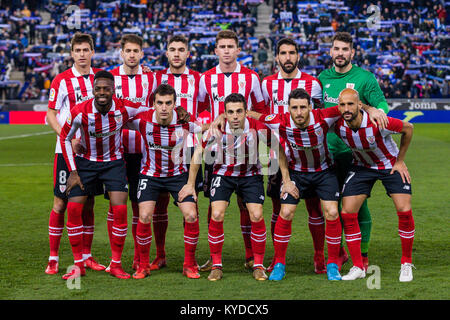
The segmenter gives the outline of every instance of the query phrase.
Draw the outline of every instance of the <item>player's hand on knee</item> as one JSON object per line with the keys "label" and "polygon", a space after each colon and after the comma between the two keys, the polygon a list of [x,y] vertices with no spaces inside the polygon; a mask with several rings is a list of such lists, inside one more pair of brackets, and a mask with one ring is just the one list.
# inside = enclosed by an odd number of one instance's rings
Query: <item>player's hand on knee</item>
{"label": "player's hand on knee", "polygon": [[78,176],[78,172],[74,170],[74,171],[71,172],[67,181],[67,185],[66,194],[68,195],[72,188],[73,189],[77,184],[84,192],[84,186],[79,175]]}
{"label": "player's hand on knee", "polygon": [[189,196],[193,196],[194,200],[197,201],[197,195],[194,186],[189,184],[185,184],[178,194],[178,202],[182,202],[185,198]]}
{"label": "player's hand on knee", "polygon": [[411,184],[411,180],[408,169],[404,161],[396,161],[390,173],[391,174],[392,174],[397,171],[400,175],[404,184],[406,181],[407,183]]}
{"label": "player's hand on knee", "polygon": [[289,194],[296,199],[298,199],[300,196],[298,188],[295,185],[292,181],[289,181],[285,183],[284,182],[281,191],[281,198],[284,198],[286,194]]}

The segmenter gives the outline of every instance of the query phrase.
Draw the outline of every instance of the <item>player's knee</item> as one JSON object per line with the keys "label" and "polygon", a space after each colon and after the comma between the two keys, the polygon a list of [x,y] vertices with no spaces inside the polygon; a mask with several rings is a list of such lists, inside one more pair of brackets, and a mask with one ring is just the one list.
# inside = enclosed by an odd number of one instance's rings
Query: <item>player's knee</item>
{"label": "player's knee", "polygon": [[324,210],[324,214],[326,219],[332,221],[333,221],[339,218],[339,213],[337,208],[328,208]]}
{"label": "player's knee", "polygon": [[280,212],[280,216],[285,220],[292,220],[294,216],[295,210],[291,210],[290,208],[283,206],[282,205]]}
{"label": "player's knee", "polygon": [[67,201],[57,197],[54,197],[53,210],[55,212],[59,214],[64,214],[65,211],[67,207]]}
{"label": "player's knee", "polygon": [[185,217],[186,222],[190,223],[194,223],[197,219],[197,215],[195,211],[194,212],[188,213]]}
{"label": "player's knee", "polygon": [[148,211],[140,211],[139,214],[139,221],[140,221],[145,224],[151,223],[152,221],[152,213]]}
{"label": "player's knee", "polygon": [[223,221],[224,219],[224,212],[217,210],[212,210],[211,214],[211,218],[216,221]]}

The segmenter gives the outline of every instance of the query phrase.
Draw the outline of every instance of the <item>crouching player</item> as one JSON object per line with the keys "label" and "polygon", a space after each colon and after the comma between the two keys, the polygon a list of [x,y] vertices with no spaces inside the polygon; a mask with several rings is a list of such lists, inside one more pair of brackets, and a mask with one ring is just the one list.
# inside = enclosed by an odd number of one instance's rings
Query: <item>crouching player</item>
{"label": "crouching player", "polygon": [[[327,276],[329,280],[341,280],[338,265],[342,228],[338,213],[339,187],[332,159],[327,148],[326,135],[330,128],[341,116],[337,106],[333,108],[312,110],[310,94],[304,89],[298,88],[290,93],[288,100],[288,112],[283,114],[262,115],[255,112],[248,113],[253,117],[257,118],[272,130],[276,131],[280,137],[279,163],[283,182],[281,192],[281,208],[280,215],[275,225],[274,236],[274,267],[269,279],[278,281],[283,279],[285,275],[286,253],[291,234],[292,222],[300,198],[304,198],[308,194],[314,192],[319,196],[326,221],[325,236],[328,248]],[[373,108],[368,109],[375,117],[378,112]],[[281,149],[281,145],[285,146],[286,150]]]}
{"label": "crouching player", "polygon": [[[155,89],[154,96],[154,108],[140,114],[126,125],[128,129],[135,130],[140,132],[145,146],[141,166],[137,196],[139,208],[139,219],[136,231],[136,241],[139,253],[139,266],[137,271],[133,274],[133,278],[138,279],[144,278],[150,274],[150,266],[149,253],[152,240],[152,233],[151,226],[152,218],[158,198],[161,193],[171,193],[185,220],[184,229],[184,238],[185,254],[183,268],[183,274],[189,278],[195,279],[200,277],[195,255],[199,234],[199,227],[196,204],[192,196],[179,199],[178,193],[188,180],[188,173],[187,164],[191,158],[186,159],[186,142],[189,134],[200,133],[203,127],[192,122],[177,124],[177,114],[175,110],[176,93],[174,88],[166,84],[162,84]],[[210,125],[204,125],[206,129]]]}
{"label": "crouching player", "polygon": [[[343,280],[353,280],[365,277],[361,252],[361,234],[358,222],[358,212],[362,204],[370,195],[371,190],[376,180],[381,180],[388,194],[392,199],[396,208],[398,217],[398,231],[401,241],[402,255],[399,281],[403,282],[412,281],[412,249],[414,237],[414,222],[411,206],[411,184],[409,173],[404,161],[405,156],[413,134],[413,125],[407,122],[388,117],[388,124],[385,129],[378,128],[368,121],[368,114],[361,107],[361,102],[357,91],[350,89],[344,89],[339,96],[339,107],[342,117],[335,125],[335,133],[351,148],[353,155],[353,166],[346,179],[342,193],[342,216],[344,232],[349,252],[354,265],[350,270],[348,274],[342,277]],[[399,150],[391,135],[395,133],[402,133]]]}
{"label": "crouching player", "polygon": [[[112,257],[110,267],[110,274],[116,277],[125,279],[131,276],[122,269],[121,258],[127,232],[127,193],[128,189],[126,176],[125,163],[122,156],[121,130],[124,124],[130,118],[134,117],[140,110],[140,105],[114,97],[114,78],[112,74],[106,71],[100,71],[95,74],[93,88],[94,98],[86,101],[73,108],[62,129],[60,139],[64,158],[70,171],[70,175],[67,181],[68,204],[67,208],[68,212],[67,229],[75,264],[78,268],[74,268],[62,278],[67,280],[72,278],[85,275],[85,269],[83,261],[83,238],[82,233],[83,227],[82,214],[83,206],[87,200],[88,196],[99,182],[104,184],[109,196],[114,216],[111,241]],[[71,139],[79,128],[81,133],[81,143],[86,151],[82,156],[75,157],[71,143]]]}
{"label": "crouching player", "polygon": [[[247,117],[247,107],[245,97],[238,93],[232,93],[225,98],[223,116],[225,120],[221,130],[210,131],[210,136],[206,135],[206,151],[213,147],[216,155],[213,166],[213,173],[210,190],[211,216],[208,231],[208,239],[213,267],[207,279],[214,282],[223,278],[222,264],[222,252],[224,240],[224,232],[223,225],[225,212],[229,204],[230,198],[234,191],[242,198],[250,214],[251,226],[251,243],[254,256],[253,277],[257,280],[267,280],[264,270],[263,263],[265,251],[266,229],[263,217],[264,187],[258,155],[259,134],[258,130],[262,129],[267,132],[266,128],[255,120]],[[195,178],[202,160],[195,159],[190,167],[188,182],[179,193],[179,199],[190,197],[195,194]],[[202,149],[199,145],[194,154],[195,158],[201,158]],[[207,155],[205,161],[207,164],[211,159]]]}

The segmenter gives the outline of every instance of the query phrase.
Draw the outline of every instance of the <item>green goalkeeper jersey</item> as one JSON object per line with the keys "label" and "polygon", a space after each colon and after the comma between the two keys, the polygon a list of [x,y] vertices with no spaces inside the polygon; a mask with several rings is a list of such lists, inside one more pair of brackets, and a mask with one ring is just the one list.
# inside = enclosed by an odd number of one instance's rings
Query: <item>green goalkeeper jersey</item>
{"label": "green goalkeeper jersey", "polygon": [[[363,69],[353,64],[351,70],[345,73],[340,73],[336,72],[334,67],[321,72],[318,77],[322,85],[324,106],[326,108],[338,105],[338,97],[341,91],[346,88],[351,88],[358,91],[360,99],[364,104],[377,108],[382,108],[387,114],[388,110],[388,106],[383,93],[373,73]],[[329,132],[327,137],[329,151],[334,155],[351,151],[334,132]]]}

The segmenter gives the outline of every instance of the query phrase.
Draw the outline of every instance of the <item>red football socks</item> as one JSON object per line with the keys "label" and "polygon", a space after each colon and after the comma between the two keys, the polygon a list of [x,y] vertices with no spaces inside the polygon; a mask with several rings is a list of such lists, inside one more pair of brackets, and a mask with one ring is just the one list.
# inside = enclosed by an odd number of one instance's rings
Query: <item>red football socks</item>
{"label": "red football socks", "polygon": [[127,205],[118,205],[116,206],[112,206],[113,213],[114,217],[112,228],[112,239],[111,243],[112,259],[112,263],[120,263],[126,236],[127,234]]}
{"label": "red football socks", "polygon": [[274,233],[274,264],[281,263],[286,265],[286,254],[289,241],[291,236],[292,230],[292,221],[286,220],[279,216],[276,223]]}
{"label": "red football socks", "polygon": [[358,213],[345,213],[341,214],[346,242],[353,264],[353,265],[363,269],[363,263],[361,253],[361,234],[358,221]]}
{"label": "red football socks", "polygon": [[167,210],[170,199],[170,195],[166,193],[161,193],[158,198],[155,208],[153,218],[153,229],[154,237],[156,248],[156,256],[163,258],[166,256],[165,250],[165,246],[166,234],[168,226],[168,212]]}
{"label": "red football socks", "polygon": [[52,210],[50,214],[49,221],[49,227],[48,231],[49,237],[50,257],[57,257],[59,254],[60,241],[63,233],[64,227],[64,213],[60,214]]}
{"label": "red football socks", "polygon": [[401,260],[401,264],[406,263],[412,263],[412,250],[414,238],[415,229],[415,225],[411,210],[404,212],[397,212],[399,220],[398,227],[398,232],[401,240],[402,256]]}
{"label": "red football socks", "polygon": [[254,267],[263,267],[264,257],[265,253],[266,237],[266,228],[265,223],[263,218],[260,222],[251,222],[251,238],[252,250],[254,257]]}
{"label": "red football socks", "polygon": [[131,202],[133,216],[132,217],[132,233],[134,244],[134,260],[137,261],[139,260],[139,252],[137,243],[136,238],[136,234],[137,226],[139,218],[139,210],[138,203],[136,202]]}
{"label": "red football socks", "polygon": [[281,204],[280,199],[275,198],[271,198],[272,200],[272,208],[271,227],[271,231],[272,241],[274,236],[275,225],[279,215],[279,213],[281,209]]}
{"label": "red football socks", "polygon": [[151,223],[146,224],[138,221],[136,232],[136,240],[139,252],[139,262],[141,266],[150,265],[150,258],[149,256],[152,239],[152,234]]}
{"label": "red football socks", "polygon": [[250,234],[251,236],[251,227],[252,229],[249,213],[247,209],[240,209],[240,225],[245,247],[245,257],[246,261],[254,257],[252,249],[252,244]]}
{"label": "red football socks", "polygon": [[327,244],[328,254],[328,259],[327,264],[332,263],[339,265],[339,256],[341,240],[342,230],[342,226],[339,218],[335,220],[326,220],[325,235]]}
{"label": "red football socks", "polygon": [[320,198],[314,197],[316,198],[311,198],[305,199],[305,203],[308,213],[308,225],[312,238],[315,252],[323,254],[324,253],[325,233],[325,222],[321,208]]}
{"label": "red football socks", "polygon": [[199,224],[198,219],[194,222],[190,223],[186,221],[184,229],[184,245],[185,249],[184,266],[195,266],[197,265],[195,257],[195,254],[199,236]]}
{"label": "red football socks", "polygon": [[69,240],[71,246],[75,264],[83,262],[83,232],[82,217],[83,205],[82,203],[68,202],[67,209],[67,213],[68,217],[67,222],[67,228]]}
{"label": "red football socks", "polygon": [[211,219],[209,224],[208,233],[208,239],[213,266],[222,266],[222,253],[224,238],[223,221],[221,222],[215,221]]}
{"label": "red football socks", "polygon": [[82,212],[83,232],[83,254],[86,255],[91,255],[91,251],[94,234],[94,212],[92,208],[86,208],[86,206],[85,205]]}

